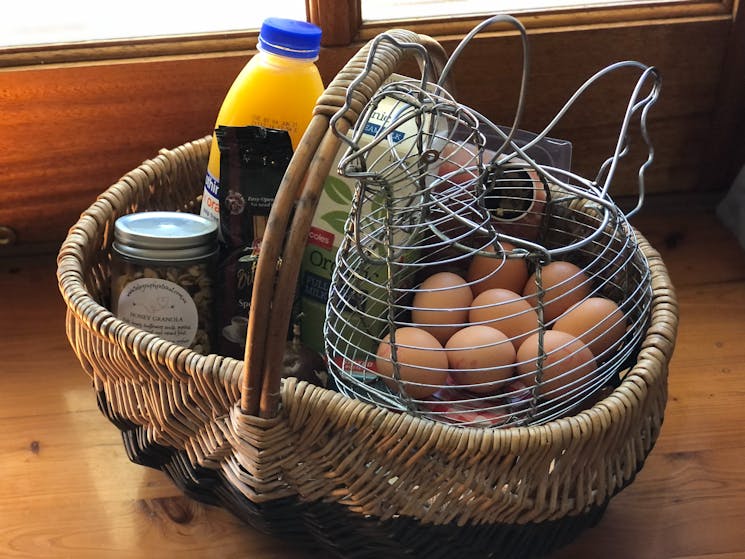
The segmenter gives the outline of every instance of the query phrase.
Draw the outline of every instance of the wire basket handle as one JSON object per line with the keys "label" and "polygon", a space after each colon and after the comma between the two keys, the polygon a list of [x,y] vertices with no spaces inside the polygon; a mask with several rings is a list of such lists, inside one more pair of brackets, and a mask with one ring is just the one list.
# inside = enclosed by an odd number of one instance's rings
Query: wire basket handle
{"label": "wire basket handle", "polygon": [[[301,261],[310,227],[325,181],[341,142],[329,125],[331,118],[344,108],[334,125],[343,134],[352,126],[373,95],[410,54],[412,50],[401,48],[407,44],[421,45],[431,63],[432,79],[437,80],[447,58],[444,49],[433,38],[404,30],[390,30],[386,34],[395,41],[381,43],[373,58],[367,56],[375,39],[362,48],[337,75],[318,100],[313,117],[284,175],[268,219],[255,274],[241,386],[241,408],[244,413],[267,418],[275,416],[279,402],[284,349]],[[364,73],[351,97],[347,95],[349,85]]]}
{"label": "wire basket handle", "polygon": [[[618,163],[628,154],[630,142],[630,129],[632,122],[638,122],[639,132],[647,149],[647,157],[638,169],[638,194],[636,206],[624,214],[628,220],[642,207],[645,193],[645,172],[654,159],[654,150],[648,131],[648,113],[659,98],[661,89],[661,77],[657,68],[632,60],[628,60],[615,63],[601,69],[585,81],[572,95],[556,114],[549,124],[528,143],[519,148],[513,145],[514,151],[503,156],[501,160],[509,159],[517,155],[527,161],[534,163],[525,152],[549,134],[583,94],[604,77],[625,69],[631,69],[637,71],[639,75],[630,94],[613,153],[601,165],[595,178],[590,180],[569,171],[542,165],[543,173],[555,184],[561,184],[568,192],[583,196],[608,209],[614,209],[614,205],[608,196]],[[494,126],[494,131],[506,138],[505,134]]]}

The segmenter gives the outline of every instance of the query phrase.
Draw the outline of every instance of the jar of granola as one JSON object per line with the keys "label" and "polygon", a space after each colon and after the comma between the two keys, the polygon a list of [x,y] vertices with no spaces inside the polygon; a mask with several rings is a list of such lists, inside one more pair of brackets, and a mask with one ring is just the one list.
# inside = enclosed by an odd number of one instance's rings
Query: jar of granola
{"label": "jar of granola", "polygon": [[205,354],[213,351],[214,331],[213,276],[217,250],[217,225],[212,221],[194,214],[178,212],[153,211],[130,214],[120,217],[115,223],[112,250],[112,312],[121,319],[141,329],[155,334],[164,339]]}

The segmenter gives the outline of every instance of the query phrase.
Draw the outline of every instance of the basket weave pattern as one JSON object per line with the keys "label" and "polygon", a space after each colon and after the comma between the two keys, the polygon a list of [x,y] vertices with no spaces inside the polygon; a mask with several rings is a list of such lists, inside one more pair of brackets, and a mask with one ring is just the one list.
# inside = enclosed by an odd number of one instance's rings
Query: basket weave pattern
{"label": "basket weave pattern", "polygon": [[[650,265],[653,294],[651,324],[634,365],[611,395],[580,414],[538,426],[504,429],[464,429],[380,409],[292,378],[279,381],[282,346],[276,334],[285,332],[290,309],[282,310],[279,302],[294,287],[309,222],[339,141],[327,132],[329,119],[343,104],[347,86],[365,63],[365,48],[340,73],[317,104],[316,115],[291,164],[269,221],[254,293],[266,294],[252,319],[264,325],[250,329],[246,362],[216,355],[202,356],[124,323],[109,312],[109,255],[115,219],[128,212],[161,209],[197,211],[211,140],[207,137],[159,153],[105,191],[72,228],[57,257],[59,286],[67,305],[67,336],[86,373],[90,376],[103,413],[120,428],[131,460],[166,471],[190,496],[225,507],[263,530],[309,534],[338,553],[353,556],[431,552],[433,557],[448,556],[453,547],[484,553],[498,545],[505,556],[534,556],[567,542],[577,531],[596,521],[613,495],[633,481],[660,432],[667,395],[667,371],[677,331],[677,305],[673,288],[659,254],[637,233],[639,247]],[[401,55],[392,47],[382,56],[368,89],[370,95],[399,64]],[[422,42],[436,51],[430,39],[407,32],[395,32],[409,40]],[[352,124],[367,100],[361,97],[346,118]],[[292,205],[301,186],[304,190],[290,224]]]}

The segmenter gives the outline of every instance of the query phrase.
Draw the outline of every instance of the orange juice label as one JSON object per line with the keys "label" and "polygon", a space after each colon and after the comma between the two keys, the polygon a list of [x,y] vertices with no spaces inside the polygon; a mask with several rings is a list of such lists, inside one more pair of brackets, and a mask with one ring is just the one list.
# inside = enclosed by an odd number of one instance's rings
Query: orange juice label
{"label": "orange juice label", "polygon": [[219,206],[219,180],[216,178],[208,171],[206,176],[201,209],[200,214],[205,217],[219,223],[219,215],[220,211]]}

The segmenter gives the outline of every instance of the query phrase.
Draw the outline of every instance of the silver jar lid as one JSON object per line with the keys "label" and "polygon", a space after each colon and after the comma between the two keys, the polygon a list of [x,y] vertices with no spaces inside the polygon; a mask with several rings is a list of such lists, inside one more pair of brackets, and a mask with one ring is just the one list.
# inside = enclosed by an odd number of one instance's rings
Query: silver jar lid
{"label": "silver jar lid", "polygon": [[124,256],[147,260],[183,261],[203,258],[215,252],[217,248],[217,224],[213,221],[195,214],[166,211],[152,211],[125,215],[115,220],[113,249]]}

